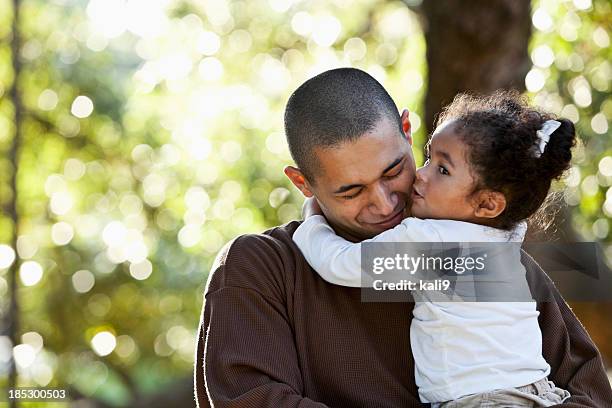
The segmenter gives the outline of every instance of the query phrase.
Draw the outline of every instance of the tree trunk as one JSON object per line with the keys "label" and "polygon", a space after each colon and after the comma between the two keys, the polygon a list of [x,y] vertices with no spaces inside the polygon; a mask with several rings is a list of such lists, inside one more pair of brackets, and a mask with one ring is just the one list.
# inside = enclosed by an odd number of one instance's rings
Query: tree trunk
{"label": "tree trunk", "polygon": [[[9,93],[14,108],[14,132],[9,149],[8,154],[12,169],[10,177],[10,186],[13,194],[7,205],[7,211],[13,226],[11,247],[16,250],[19,224],[19,220],[17,200],[18,199],[17,176],[21,137],[22,113],[22,105],[19,87],[19,80],[21,69],[19,57],[19,51],[21,47],[21,39],[19,33],[19,0],[13,0],[13,14],[11,48],[11,57],[14,77]],[[10,268],[8,273],[10,302],[8,312],[8,335],[14,347],[18,343],[19,327],[19,306],[17,296],[17,273],[20,262],[18,255]],[[11,358],[9,371],[8,388],[14,388],[17,384],[17,375],[15,361]],[[16,407],[16,400],[10,400],[10,407]]]}
{"label": "tree trunk", "polygon": [[488,93],[500,88],[524,90],[524,78],[531,66],[527,48],[531,32],[530,0],[437,0],[423,2],[421,12],[423,28],[427,45],[428,87],[425,103],[425,124],[428,132],[433,130],[435,115],[460,92]]}

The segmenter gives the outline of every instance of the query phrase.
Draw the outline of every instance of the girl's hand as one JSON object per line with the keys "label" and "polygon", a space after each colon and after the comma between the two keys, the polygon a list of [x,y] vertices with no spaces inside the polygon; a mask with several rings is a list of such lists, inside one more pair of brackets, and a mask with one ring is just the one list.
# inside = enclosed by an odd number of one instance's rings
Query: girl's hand
{"label": "girl's hand", "polygon": [[310,197],[305,200],[303,206],[302,211],[302,215],[304,219],[306,219],[314,215],[323,215],[322,211],[318,203],[314,197]]}

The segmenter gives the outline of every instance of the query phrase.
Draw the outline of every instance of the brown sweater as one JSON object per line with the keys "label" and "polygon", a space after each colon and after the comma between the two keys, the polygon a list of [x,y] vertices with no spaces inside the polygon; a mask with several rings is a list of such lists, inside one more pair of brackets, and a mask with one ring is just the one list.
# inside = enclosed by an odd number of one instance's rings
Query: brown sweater
{"label": "brown sweater", "polygon": [[[292,234],[300,223],[293,222],[258,235],[241,236],[226,246],[219,255],[209,278],[198,340],[195,376],[196,397],[199,407],[379,407],[398,408],[427,406],[420,403],[414,378],[414,364],[409,341],[409,330],[414,303],[361,303],[359,288],[348,288],[327,283],[308,265],[292,240]],[[539,321],[543,336],[543,355],[552,368],[549,378],[573,395],[562,407],[612,407],[612,391],[604,370],[600,354],[584,329],[555,288],[547,285],[549,279],[531,258],[524,256],[530,287],[551,292],[551,302],[538,303]]]}

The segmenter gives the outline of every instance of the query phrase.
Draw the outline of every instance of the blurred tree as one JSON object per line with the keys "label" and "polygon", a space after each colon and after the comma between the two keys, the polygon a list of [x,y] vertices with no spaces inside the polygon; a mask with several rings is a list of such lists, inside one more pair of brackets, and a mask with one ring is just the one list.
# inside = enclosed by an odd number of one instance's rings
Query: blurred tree
{"label": "blurred tree", "polygon": [[451,102],[455,95],[461,92],[469,92],[486,94],[498,89],[517,89],[521,91],[525,89],[524,79],[531,66],[528,51],[528,46],[531,33],[531,0],[482,0],[466,2],[459,0],[445,0],[443,1],[425,1],[419,6],[414,8],[420,15],[427,45],[426,57],[428,70],[427,91],[425,102],[425,122],[428,132],[433,131],[435,117],[442,107]]}
{"label": "blurred tree", "polygon": [[[10,220],[11,231],[9,233],[12,248],[16,248],[20,222],[17,203],[19,196],[19,192],[17,184],[20,148],[22,136],[22,112],[21,91],[19,82],[21,71],[21,63],[18,56],[21,45],[20,26],[19,22],[20,12],[20,0],[12,0],[12,17],[10,47],[10,58],[13,71],[13,76],[8,94],[11,100],[13,111],[13,131],[8,150],[8,158],[10,165],[10,174],[9,178],[10,198],[5,202],[6,212]],[[17,274],[20,263],[17,257],[14,262],[10,265],[7,277],[10,302],[5,318],[6,324],[6,331],[11,344],[19,344],[19,303],[17,293]],[[17,369],[13,356],[9,361],[8,388],[15,388],[17,384]],[[18,406],[16,400],[9,401],[10,408]]]}

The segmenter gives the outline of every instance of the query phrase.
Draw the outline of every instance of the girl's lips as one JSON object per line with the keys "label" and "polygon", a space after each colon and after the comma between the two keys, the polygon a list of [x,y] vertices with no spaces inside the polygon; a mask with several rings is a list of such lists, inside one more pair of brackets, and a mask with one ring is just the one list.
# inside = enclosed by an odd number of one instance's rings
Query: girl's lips
{"label": "girl's lips", "polygon": [[412,193],[412,198],[415,199],[423,199],[423,196],[420,194],[418,192],[415,188],[413,188]]}

